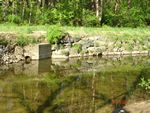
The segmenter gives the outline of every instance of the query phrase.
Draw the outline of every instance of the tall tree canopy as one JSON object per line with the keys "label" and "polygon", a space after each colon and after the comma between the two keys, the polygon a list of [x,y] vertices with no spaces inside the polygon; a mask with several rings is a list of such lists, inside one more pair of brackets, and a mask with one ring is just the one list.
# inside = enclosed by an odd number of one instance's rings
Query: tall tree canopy
{"label": "tall tree canopy", "polygon": [[150,0],[0,0],[0,22],[7,22],[19,24],[54,24],[58,23],[62,25],[86,26],[99,26],[104,24],[112,26],[128,26],[135,27],[139,26],[148,25],[150,24]]}

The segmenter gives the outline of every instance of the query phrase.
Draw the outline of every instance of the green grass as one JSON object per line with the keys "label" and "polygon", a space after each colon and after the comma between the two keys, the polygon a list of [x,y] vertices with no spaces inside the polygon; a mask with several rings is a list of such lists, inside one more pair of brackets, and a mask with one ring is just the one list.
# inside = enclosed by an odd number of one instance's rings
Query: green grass
{"label": "green grass", "polygon": [[38,42],[35,38],[29,37],[27,37],[22,35],[18,37],[16,41],[16,44],[20,46],[25,46],[26,45],[38,43]]}
{"label": "green grass", "polygon": [[21,34],[25,34],[30,33],[33,31],[44,31],[42,30],[47,31],[47,26],[46,25],[44,26],[45,25],[32,26],[26,25],[20,26],[13,24],[0,24],[0,32],[16,32]]}
{"label": "green grass", "polygon": [[[147,39],[147,37],[150,41],[150,27],[136,28],[122,28],[112,27],[104,26],[100,28],[92,27],[76,27],[66,26],[62,26],[62,29],[67,32],[68,32],[73,36],[79,37],[80,36],[95,36],[100,35],[108,38],[115,39],[123,40],[136,39]],[[34,31],[48,31],[48,29],[50,26],[50,25],[39,25],[31,26],[27,25],[19,26],[12,24],[0,24],[0,32],[16,32],[22,34],[29,34],[33,32]],[[51,25],[51,27],[53,27],[53,25]]]}

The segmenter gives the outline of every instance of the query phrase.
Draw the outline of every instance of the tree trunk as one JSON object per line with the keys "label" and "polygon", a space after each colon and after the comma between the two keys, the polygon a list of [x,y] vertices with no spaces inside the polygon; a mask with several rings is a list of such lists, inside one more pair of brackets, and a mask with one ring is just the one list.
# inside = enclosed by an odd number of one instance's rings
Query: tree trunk
{"label": "tree trunk", "polygon": [[45,4],[45,0],[42,0],[42,7],[44,10]]}
{"label": "tree trunk", "polygon": [[24,18],[26,5],[26,2],[23,0],[22,3],[22,7],[23,5],[22,10],[22,21]]}
{"label": "tree trunk", "polygon": [[6,20],[7,12],[9,5],[9,1],[8,0],[4,0],[2,3],[2,5],[3,9],[2,7],[3,12],[3,16],[4,22]]}
{"label": "tree trunk", "polygon": [[96,12],[96,16],[99,17],[100,13],[99,12],[100,8],[99,4],[99,0],[95,0]]}
{"label": "tree trunk", "polygon": [[103,10],[103,0],[95,0],[95,4],[96,12],[96,16],[101,24]]}
{"label": "tree trunk", "polygon": [[116,14],[118,10],[119,5],[119,1],[117,0],[115,0],[115,10],[114,8],[115,14]]}
{"label": "tree trunk", "polygon": [[103,9],[103,0],[100,0],[100,13],[99,20],[102,25],[102,21]]}

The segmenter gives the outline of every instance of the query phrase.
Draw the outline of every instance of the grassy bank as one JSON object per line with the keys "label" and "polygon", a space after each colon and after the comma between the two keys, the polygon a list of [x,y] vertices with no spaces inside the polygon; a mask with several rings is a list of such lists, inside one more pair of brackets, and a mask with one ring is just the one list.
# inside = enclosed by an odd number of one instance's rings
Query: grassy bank
{"label": "grassy bank", "polygon": [[[72,35],[70,36],[77,37],[84,37],[95,36],[100,35],[100,36],[108,38],[115,41],[117,40],[127,42],[127,43],[130,42],[137,41],[142,44],[144,45],[145,42],[150,42],[150,27],[136,28],[122,28],[112,27],[104,26],[100,28],[92,27],[77,27],[65,26],[61,26],[61,29],[65,32],[67,32]],[[16,32],[16,33],[25,35],[27,34],[31,34],[35,31],[45,31],[45,33],[47,32],[49,27],[53,28],[55,26],[51,25],[46,25],[28,26],[29,25],[23,26],[19,26],[11,24],[0,24],[0,32]]]}
{"label": "grassy bank", "polygon": [[[100,28],[92,27],[76,27],[62,26],[62,29],[65,31],[69,32],[74,35],[80,36],[81,35],[86,35],[90,36],[97,35],[103,35],[110,36],[110,34],[114,36],[121,37],[125,36],[126,37],[150,37],[150,27],[138,28],[122,28],[112,27],[104,26]],[[31,26],[25,25],[27,26],[19,26],[11,24],[0,24],[0,31],[3,32],[12,32],[25,33],[25,34],[27,33],[31,33],[33,31],[47,31],[47,30],[50,25],[43,25]],[[53,27],[52,24],[51,27]]]}

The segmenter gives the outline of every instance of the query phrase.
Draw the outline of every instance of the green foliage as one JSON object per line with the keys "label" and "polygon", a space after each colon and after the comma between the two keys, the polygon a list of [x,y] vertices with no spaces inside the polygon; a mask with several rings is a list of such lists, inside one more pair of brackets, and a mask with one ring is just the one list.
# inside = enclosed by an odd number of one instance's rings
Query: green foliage
{"label": "green foliage", "polygon": [[7,45],[8,43],[8,41],[4,39],[0,39],[0,45]]}
{"label": "green foliage", "polygon": [[[149,25],[150,23],[150,10],[149,6],[150,2],[149,0],[133,0],[129,5],[128,0],[124,1],[112,0],[105,0],[105,2],[103,2],[103,6],[99,5],[99,9],[96,8],[96,4],[90,0],[56,0],[45,0],[45,2],[42,0],[38,0],[24,1],[19,3],[15,0],[10,0],[9,2],[5,0],[3,1],[5,2],[1,2],[0,7],[0,22],[6,22],[20,24],[55,24],[79,26],[96,26],[103,25],[105,24],[110,26],[129,27],[133,27]],[[100,14],[97,18],[96,14],[97,10],[99,10],[99,14]]]}
{"label": "green foliage", "polygon": [[139,84],[141,87],[149,93],[150,93],[150,77],[149,79],[141,78],[141,82]]}
{"label": "green foliage", "polygon": [[[145,25],[145,21],[147,17],[148,13],[148,8],[145,4],[145,8],[143,7],[142,7],[146,2],[147,1],[142,1],[145,3],[140,2],[135,1],[137,0],[133,0],[130,5],[130,7],[127,2],[127,0],[125,3],[125,1],[121,3],[119,3],[119,7],[116,6],[115,2],[113,2],[109,4],[105,4],[105,5],[109,5],[104,9],[105,14],[102,16],[104,16],[103,19],[104,24],[110,25],[111,26],[128,27],[132,27],[143,26]],[[142,10],[144,9],[146,8],[146,10]],[[114,8],[115,6],[115,10]]]}
{"label": "green foliage", "polygon": [[77,51],[79,54],[82,50],[82,45],[80,44],[75,44],[77,45],[73,45],[73,47],[76,51],[77,49]]}
{"label": "green foliage", "polygon": [[39,9],[38,9],[35,14],[35,18],[34,19],[36,24],[46,24],[50,23],[51,19],[49,18],[51,18],[51,14],[49,13],[52,13],[48,10],[43,10],[43,12]]}
{"label": "green foliage", "polygon": [[33,32],[31,28],[27,28],[27,33],[30,34]]}
{"label": "green foliage", "polygon": [[47,38],[50,43],[56,43],[62,38],[63,32],[60,26],[52,26],[48,28],[47,34]]}
{"label": "green foliage", "polygon": [[13,23],[17,24],[21,23],[21,18],[20,17],[13,14],[7,16],[7,20],[9,23]]}
{"label": "green foliage", "polygon": [[16,42],[19,46],[23,46],[36,43],[38,42],[32,37],[27,37],[22,35],[18,37]]}
{"label": "green foliage", "polygon": [[84,10],[83,23],[83,25],[88,26],[98,26],[100,23],[97,17],[96,17],[94,12],[88,10]]}
{"label": "green foliage", "polygon": [[143,26],[144,26],[144,15],[141,8],[137,7],[138,8],[134,7],[130,9],[129,12],[128,16],[125,18],[123,19],[127,21],[124,22],[124,26],[132,27]]}

